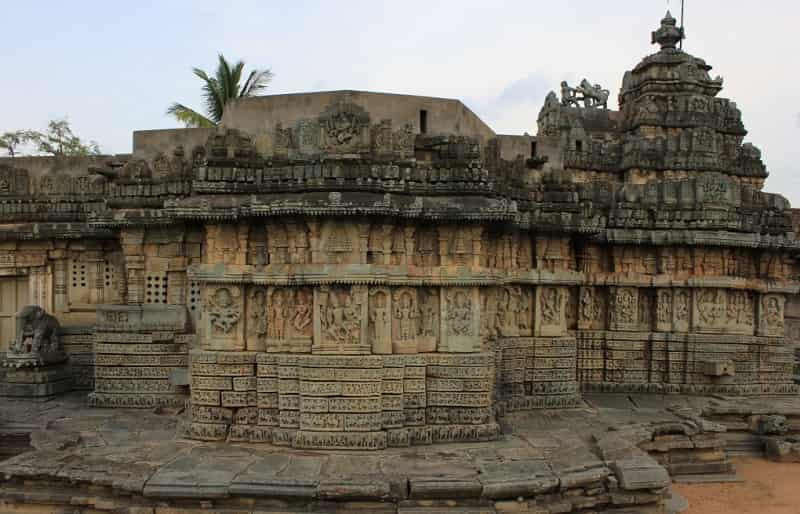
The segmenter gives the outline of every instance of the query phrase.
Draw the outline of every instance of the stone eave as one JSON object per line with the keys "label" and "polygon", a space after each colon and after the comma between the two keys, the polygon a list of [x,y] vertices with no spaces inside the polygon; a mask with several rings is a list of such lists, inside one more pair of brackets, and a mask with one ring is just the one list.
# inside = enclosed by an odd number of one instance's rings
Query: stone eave
{"label": "stone eave", "polygon": [[52,223],[27,223],[13,224],[13,228],[6,224],[0,225],[0,240],[29,240],[52,239],[112,239],[116,237],[114,231],[105,229],[101,227],[95,227],[90,224],[81,222],[54,222]]}

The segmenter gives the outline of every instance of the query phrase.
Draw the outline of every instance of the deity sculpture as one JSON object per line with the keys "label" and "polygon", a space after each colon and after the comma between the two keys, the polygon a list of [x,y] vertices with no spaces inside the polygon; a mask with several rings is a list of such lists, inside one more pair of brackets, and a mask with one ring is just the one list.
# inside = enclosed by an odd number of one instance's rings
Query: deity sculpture
{"label": "deity sculpture", "polygon": [[472,323],[472,302],[464,291],[458,291],[449,302],[448,317],[450,332],[452,335],[461,336],[471,335],[472,331],[471,325]]}
{"label": "deity sculpture", "polygon": [[209,300],[209,317],[211,325],[215,330],[225,334],[230,333],[233,328],[239,321],[241,314],[239,306],[231,291],[227,288],[221,288],[216,290]]}
{"label": "deity sculpture", "polygon": [[415,339],[417,334],[416,321],[418,314],[417,310],[410,292],[404,291],[400,296],[398,304],[395,308],[395,317],[398,321],[398,338],[403,341],[409,341]]}
{"label": "deity sculpture", "polygon": [[269,337],[273,339],[281,339],[285,338],[287,320],[289,316],[289,307],[286,302],[285,291],[279,289],[274,292],[271,299],[272,301],[269,310],[269,320],[268,329]]}

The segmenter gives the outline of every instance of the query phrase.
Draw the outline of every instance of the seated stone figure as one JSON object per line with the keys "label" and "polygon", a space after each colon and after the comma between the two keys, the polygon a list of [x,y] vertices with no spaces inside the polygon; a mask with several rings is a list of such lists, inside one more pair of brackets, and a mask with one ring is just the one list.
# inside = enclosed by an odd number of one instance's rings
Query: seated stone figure
{"label": "seated stone figure", "polygon": [[22,308],[16,315],[17,327],[16,339],[11,344],[3,365],[16,368],[42,366],[60,363],[67,359],[60,337],[60,325],[57,319],[38,306],[30,305]]}

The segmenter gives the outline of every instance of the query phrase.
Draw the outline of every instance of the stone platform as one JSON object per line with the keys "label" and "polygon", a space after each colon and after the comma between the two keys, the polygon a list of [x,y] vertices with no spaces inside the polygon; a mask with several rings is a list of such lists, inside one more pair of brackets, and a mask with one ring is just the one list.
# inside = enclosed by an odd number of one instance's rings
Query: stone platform
{"label": "stone platform", "polygon": [[59,363],[33,368],[13,368],[6,371],[3,379],[0,383],[0,396],[27,398],[41,398],[56,395],[70,391],[73,387],[73,374],[69,363]]}
{"label": "stone platform", "polygon": [[[590,395],[579,409],[514,413],[502,418],[503,433],[498,441],[468,444],[445,444],[378,451],[306,451],[266,445],[200,442],[182,438],[189,428],[184,415],[168,410],[88,409],[84,395],[73,394],[43,403],[7,399],[0,401],[0,435],[19,432],[22,425],[29,429],[32,450],[0,462],[0,511],[27,512],[37,508],[50,513],[67,506],[71,512],[187,513],[194,512],[368,512],[417,513],[448,512],[470,513],[632,512],[661,512],[670,480],[670,474],[731,472],[721,437],[726,419],[741,429],[737,416],[752,416],[754,408],[737,400],[705,397]],[[785,398],[760,404],[778,405],[782,412],[800,412],[800,399]],[[789,429],[800,428],[790,415]],[[706,412],[721,421],[706,419]]]}

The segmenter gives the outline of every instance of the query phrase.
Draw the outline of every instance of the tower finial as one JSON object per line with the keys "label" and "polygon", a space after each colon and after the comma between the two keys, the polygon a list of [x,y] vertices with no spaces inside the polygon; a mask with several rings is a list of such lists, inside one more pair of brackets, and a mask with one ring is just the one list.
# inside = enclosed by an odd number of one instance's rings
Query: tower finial
{"label": "tower finial", "polygon": [[659,44],[662,50],[669,49],[675,49],[677,45],[685,36],[683,29],[677,27],[677,21],[668,10],[661,22],[661,27],[656,31],[652,32],[652,44]]}

